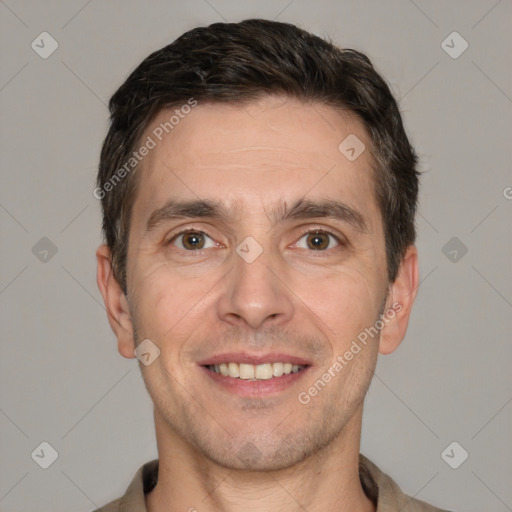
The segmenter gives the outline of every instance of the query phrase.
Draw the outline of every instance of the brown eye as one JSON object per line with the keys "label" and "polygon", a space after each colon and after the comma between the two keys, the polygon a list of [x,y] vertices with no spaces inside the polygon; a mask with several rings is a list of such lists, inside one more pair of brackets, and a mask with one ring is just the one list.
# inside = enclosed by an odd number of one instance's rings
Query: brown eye
{"label": "brown eye", "polygon": [[331,239],[335,241],[335,246],[339,245],[339,241],[336,236],[330,233],[324,231],[316,230],[305,233],[301,238],[306,240],[305,245],[306,246],[298,244],[298,247],[307,249],[315,251],[323,251],[327,249],[333,247],[328,247],[331,243]]}
{"label": "brown eye", "polygon": [[[204,233],[200,231],[191,231],[193,230],[179,233],[174,237],[173,237],[169,243],[176,246],[181,249],[188,251],[201,250],[207,248],[214,247],[218,244],[214,244],[213,240]],[[211,240],[211,245],[206,247],[207,239]]]}

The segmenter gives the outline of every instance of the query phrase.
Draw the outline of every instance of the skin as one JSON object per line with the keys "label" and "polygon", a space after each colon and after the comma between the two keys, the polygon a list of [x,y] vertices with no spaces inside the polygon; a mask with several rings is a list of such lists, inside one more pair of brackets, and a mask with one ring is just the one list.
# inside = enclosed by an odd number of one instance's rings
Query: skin
{"label": "skin", "polygon": [[[378,353],[389,354],[397,348],[405,334],[418,283],[417,250],[411,245],[405,254],[396,281],[388,283],[383,228],[374,193],[370,140],[361,122],[351,114],[318,104],[306,105],[290,98],[267,96],[249,105],[198,104],[144,159],[131,220],[127,263],[127,297],[113,276],[109,249],[103,245],[97,250],[98,280],[121,356],[133,359],[135,346],[147,337],[161,350],[152,365],[139,365],[153,404],[160,465],[158,485],[145,499],[149,512],[196,509],[200,511],[303,510],[371,511],[376,509],[364,493],[357,474],[364,397],[373,376]],[[248,351],[252,353],[281,352],[305,358],[313,364],[293,385],[271,396],[242,397],[214,384],[196,363],[218,353]],[[340,200],[362,214],[368,229],[363,233],[346,223],[328,218],[286,220],[273,225],[269,212],[282,200],[289,206],[300,198]],[[150,214],[169,199],[217,199],[233,211],[229,219],[179,219],[164,223],[148,233],[144,230]],[[305,406],[296,397],[307,389],[349,348],[358,334],[375,323],[396,302],[401,308],[374,338]],[[348,134],[355,134],[368,148],[352,163],[337,148]],[[250,235],[264,250],[254,262],[248,263],[235,252],[238,245]],[[205,233],[203,251],[192,250],[185,237],[172,238],[183,228]],[[312,235],[303,234],[310,228],[332,231],[340,241],[324,233],[322,251],[311,246]],[[169,112],[162,111],[142,139],[169,116]]]}

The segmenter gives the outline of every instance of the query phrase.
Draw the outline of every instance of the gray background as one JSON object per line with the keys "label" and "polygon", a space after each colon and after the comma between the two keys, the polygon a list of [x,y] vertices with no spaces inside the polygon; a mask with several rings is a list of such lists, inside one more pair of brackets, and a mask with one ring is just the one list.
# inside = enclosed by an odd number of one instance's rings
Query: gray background
{"label": "gray background", "polygon": [[[407,338],[396,353],[380,359],[366,405],[361,449],[411,495],[457,511],[512,511],[512,389],[511,380],[512,246],[511,242],[512,182],[510,147],[512,96],[510,63],[512,6],[510,0],[454,1],[397,0],[384,2],[283,0],[242,2],[233,0],[155,1],[26,1],[0,0],[2,69],[0,78],[2,183],[0,195],[0,215],[2,234],[0,277],[1,328],[0,386],[0,510],[5,511],[88,511],[122,494],[139,465],[157,456],[151,406],[135,360],[124,360],[118,353],[95,280],[95,249],[101,241],[99,203],[92,195],[100,145],[107,129],[107,100],[141,59],[194,26],[257,17],[293,22],[320,35],[332,36],[338,45],[365,51],[390,83],[400,102],[408,132],[420,155],[423,174],[418,242],[422,282]],[[452,469],[440,455],[452,441],[457,441],[470,455],[458,469]],[[42,469],[30,455],[44,440],[54,447],[59,457],[48,469]],[[44,60],[30,46],[42,31],[49,32],[60,47]],[[470,44],[457,59],[447,54],[440,44],[455,30]],[[461,40],[447,40],[453,52],[461,48]],[[58,251],[43,253],[50,247],[43,237],[50,239]],[[457,447],[451,458],[456,461],[463,451]]]}

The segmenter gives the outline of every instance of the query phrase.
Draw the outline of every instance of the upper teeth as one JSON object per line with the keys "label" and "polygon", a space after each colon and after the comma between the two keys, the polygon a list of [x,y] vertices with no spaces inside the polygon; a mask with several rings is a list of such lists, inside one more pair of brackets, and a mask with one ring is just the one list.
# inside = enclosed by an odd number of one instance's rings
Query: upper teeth
{"label": "upper teeth", "polygon": [[256,365],[241,363],[229,362],[231,363],[223,363],[216,365],[209,365],[209,369],[210,369],[225,376],[247,380],[252,379],[257,379],[266,380],[274,377],[278,377],[292,373],[297,373],[305,367],[301,365],[293,365],[290,363],[275,362],[277,363],[267,363]]}

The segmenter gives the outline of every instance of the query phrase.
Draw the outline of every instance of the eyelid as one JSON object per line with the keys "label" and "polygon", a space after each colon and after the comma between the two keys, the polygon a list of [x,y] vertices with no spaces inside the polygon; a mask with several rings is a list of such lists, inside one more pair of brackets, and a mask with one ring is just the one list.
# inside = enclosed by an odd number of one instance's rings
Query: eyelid
{"label": "eyelid", "polygon": [[[211,239],[217,247],[222,245],[221,243],[216,241],[212,236],[208,234],[205,230],[191,226],[183,228],[166,236],[163,243],[165,246],[170,245],[178,238],[181,236],[191,232],[194,233],[199,233]],[[197,249],[193,251],[187,251],[178,247],[178,249],[188,252],[200,252],[204,250],[210,249],[211,248],[201,249]]]}
{"label": "eyelid", "polygon": [[[309,234],[316,234],[318,233],[327,234],[333,237],[337,241],[338,245],[337,247],[346,246],[348,242],[345,237],[329,228],[319,226],[315,228],[309,228],[304,230],[298,239],[293,245],[295,246],[298,242],[300,240],[305,236]],[[310,251],[313,252],[324,253],[328,251],[328,249],[321,251]],[[330,249],[335,249],[335,247]]]}
{"label": "eyelid", "polygon": [[[330,235],[336,240],[338,244],[336,247],[330,248],[332,250],[341,247],[346,246],[348,242],[345,237],[332,229],[324,226],[318,226],[314,227],[310,227],[302,229],[299,238],[295,241],[291,247],[295,246],[305,235],[312,234],[321,233]],[[201,233],[212,240],[217,247],[224,245],[217,241],[205,231],[203,229],[192,226],[187,226],[176,231],[165,237],[163,244],[166,246],[170,245],[179,237],[188,233],[193,232]],[[177,247],[177,249],[187,252],[194,252],[199,253],[212,247],[193,250],[188,250]],[[326,250],[312,251],[312,252],[324,253],[330,251],[327,248]]]}

